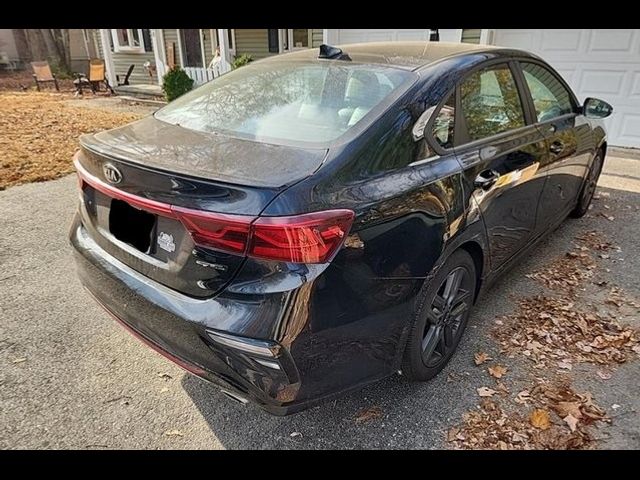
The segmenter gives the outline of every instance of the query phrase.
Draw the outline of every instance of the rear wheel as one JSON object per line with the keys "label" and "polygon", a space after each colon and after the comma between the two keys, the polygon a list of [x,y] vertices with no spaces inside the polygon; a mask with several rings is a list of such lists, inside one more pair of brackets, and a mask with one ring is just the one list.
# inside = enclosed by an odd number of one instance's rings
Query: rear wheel
{"label": "rear wheel", "polygon": [[602,150],[599,150],[594,158],[588,174],[581,191],[576,208],[569,215],[574,218],[579,218],[585,215],[588,210],[594,195],[599,177],[602,171],[604,156]]}
{"label": "rear wheel", "polygon": [[476,284],[476,275],[474,261],[465,250],[457,250],[448,259],[423,291],[421,306],[416,312],[403,360],[403,374],[411,380],[422,381],[429,380],[442,370],[455,351],[466,326],[473,301]]}

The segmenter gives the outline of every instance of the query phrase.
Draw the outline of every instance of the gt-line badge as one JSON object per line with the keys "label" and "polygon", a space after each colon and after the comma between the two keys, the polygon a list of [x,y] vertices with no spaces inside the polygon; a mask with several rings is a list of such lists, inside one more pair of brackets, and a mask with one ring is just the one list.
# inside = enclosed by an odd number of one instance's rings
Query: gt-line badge
{"label": "gt-line badge", "polygon": [[159,247],[166,251],[171,253],[175,251],[175,245],[174,240],[172,235],[164,232],[160,232],[157,238],[157,243]]}

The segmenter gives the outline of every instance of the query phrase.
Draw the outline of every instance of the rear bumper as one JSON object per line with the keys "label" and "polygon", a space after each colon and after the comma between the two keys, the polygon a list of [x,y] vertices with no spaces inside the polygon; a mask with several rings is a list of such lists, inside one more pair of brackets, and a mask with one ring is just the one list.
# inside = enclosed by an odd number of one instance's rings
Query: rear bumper
{"label": "rear bumper", "polygon": [[244,341],[252,342],[251,331],[256,331],[255,322],[266,323],[265,314],[272,318],[277,312],[271,303],[282,305],[282,302],[265,299],[224,298],[220,296],[209,299],[195,299],[176,292],[143,276],[111,256],[93,241],[76,216],[70,231],[70,240],[75,250],[75,257],[79,276],[84,286],[107,311],[137,337],[157,351],[191,373],[209,381],[233,396],[249,400],[275,415],[286,415],[306,408],[317,401],[312,400],[296,401],[301,383],[297,369],[288,351],[276,343],[267,340],[273,347],[273,359],[242,350],[215,341],[215,332]]}

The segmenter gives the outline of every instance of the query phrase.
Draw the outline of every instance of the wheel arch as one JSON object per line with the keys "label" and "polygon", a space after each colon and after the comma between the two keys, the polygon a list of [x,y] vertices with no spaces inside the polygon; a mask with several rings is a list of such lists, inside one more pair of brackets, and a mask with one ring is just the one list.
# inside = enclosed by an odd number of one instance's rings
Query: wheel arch
{"label": "wheel arch", "polygon": [[461,244],[456,250],[461,249],[467,252],[473,260],[475,266],[476,284],[474,295],[474,304],[477,299],[482,285],[485,271],[485,254],[481,245],[477,241],[470,240]]}

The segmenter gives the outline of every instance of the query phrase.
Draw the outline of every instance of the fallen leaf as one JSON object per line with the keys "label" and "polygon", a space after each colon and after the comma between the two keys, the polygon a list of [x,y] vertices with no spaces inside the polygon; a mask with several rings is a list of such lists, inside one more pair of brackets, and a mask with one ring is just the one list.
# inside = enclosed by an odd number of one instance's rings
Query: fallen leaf
{"label": "fallen leaf", "polygon": [[599,377],[604,380],[609,380],[612,376],[610,373],[599,370],[596,373],[598,377]]}
{"label": "fallen leaf", "polygon": [[513,443],[519,443],[526,442],[528,438],[526,434],[524,434],[517,432],[513,432],[512,437],[512,439],[511,439]]}
{"label": "fallen leaf", "polygon": [[554,405],[554,409],[560,417],[564,417],[570,415],[576,418],[582,418],[582,414],[580,408],[581,404],[579,402],[561,401]]}
{"label": "fallen leaf", "polygon": [[477,388],[477,392],[480,397],[490,397],[497,393],[497,391],[487,387],[479,387],[481,388]]}
{"label": "fallen leaf", "polygon": [[549,415],[547,411],[543,409],[536,408],[532,412],[529,418],[531,425],[538,429],[545,430],[550,427],[550,419]]}
{"label": "fallen leaf", "polygon": [[559,368],[569,370],[569,371],[572,370],[572,366],[571,362],[567,361],[568,360],[564,360],[557,363],[557,364]]}
{"label": "fallen leaf", "polygon": [[171,429],[173,430],[168,430],[164,432],[164,435],[170,437],[183,437],[184,435],[180,430],[176,429]]}
{"label": "fallen leaf", "polygon": [[516,403],[525,404],[526,404],[526,402],[530,400],[530,393],[528,390],[524,390],[522,391],[521,391],[517,394],[515,399]]}
{"label": "fallen leaf", "polygon": [[499,365],[494,365],[496,366],[492,366],[488,367],[488,371],[491,376],[498,379],[502,378],[507,372],[508,371],[506,367]]}
{"label": "fallen leaf", "polygon": [[476,352],[474,355],[474,359],[475,363],[477,366],[482,364],[486,362],[487,361],[492,359],[489,355],[484,352],[480,351],[481,352]]}
{"label": "fallen leaf", "polygon": [[360,423],[369,421],[383,417],[383,409],[377,406],[372,406],[374,407],[369,407],[362,410],[357,414],[355,419],[356,423]]}
{"label": "fallen leaf", "polygon": [[504,396],[508,395],[510,393],[508,388],[505,386],[503,382],[497,381],[496,382],[496,390]]}
{"label": "fallen leaf", "polygon": [[577,418],[570,414],[563,418],[563,420],[569,427],[571,431],[571,432],[575,432],[576,430],[577,425],[579,421]]}
{"label": "fallen leaf", "polygon": [[456,427],[453,427],[448,430],[447,435],[447,440],[448,442],[452,442],[456,440],[458,435],[460,434],[460,428]]}

